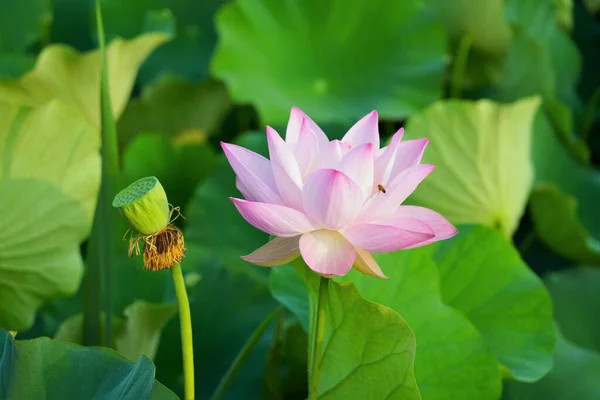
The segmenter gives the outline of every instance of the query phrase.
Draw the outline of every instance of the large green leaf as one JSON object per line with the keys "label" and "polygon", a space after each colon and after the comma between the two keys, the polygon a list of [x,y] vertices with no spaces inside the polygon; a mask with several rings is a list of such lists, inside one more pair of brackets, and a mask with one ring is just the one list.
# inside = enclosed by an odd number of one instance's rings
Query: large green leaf
{"label": "large green leaf", "polygon": [[[466,399],[497,398],[500,392],[500,375],[496,360],[473,325],[460,313],[443,303],[441,298],[438,273],[429,253],[422,250],[377,255],[377,261],[391,279],[377,280],[353,271],[342,280],[352,281],[367,299],[387,306],[402,314],[413,330],[418,344],[415,360],[415,372],[419,389],[424,399],[445,399],[449,398]],[[306,326],[308,302],[300,294],[302,290],[306,299],[306,287],[297,273],[291,268],[287,266],[273,269],[270,278],[270,287],[274,297],[298,316]]]}
{"label": "large green leaf", "polygon": [[476,102],[453,100],[437,102],[421,113],[410,119],[406,131],[406,138],[430,137],[431,141],[424,155],[423,162],[436,165],[437,170],[419,186],[413,197],[419,203],[441,213],[454,223],[476,223],[496,228],[506,237],[512,236],[524,211],[533,181],[533,167],[531,161],[532,122],[539,104],[539,98],[528,98],[505,106],[484,99]]}
{"label": "large green leaf", "polygon": [[554,367],[547,375],[538,382],[532,383],[508,382],[507,387],[507,400],[530,400],[534,399],[555,400],[597,400],[600,396],[600,385],[598,385],[598,377],[600,373],[600,354],[576,345],[570,342],[557,332],[556,351],[554,355]]}
{"label": "large green leaf", "polygon": [[600,290],[600,271],[594,268],[584,267],[579,267],[550,274],[545,280],[554,304],[556,320],[565,338],[577,345],[600,353],[600,321],[596,318],[597,312],[600,308],[600,298],[598,294]]}
{"label": "large green leaf", "polygon": [[[415,379],[414,363],[415,359],[415,336],[406,321],[392,309],[382,305],[368,301],[361,296],[353,284],[346,282],[341,284],[329,279],[326,282],[326,295],[321,299],[325,317],[324,335],[318,383],[318,399],[325,399],[369,398],[374,400],[391,398],[406,399],[422,399]],[[297,266],[302,273],[314,306],[319,292],[319,281],[316,275],[301,263]]]}
{"label": "large green leaf", "polygon": [[503,16],[504,12],[504,0],[484,0],[479,2],[477,7],[473,7],[473,3],[469,0],[462,0],[450,2],[443,0],[426,0],[425,2],[434,8],[438,17],[444,25],[452,41],[457,41],[466,36],[472,38],[474,47],[492,54],[502,54],[507,50],[511,36],[510,28]]}
{"label": "large green leaf", "polygon": [[129,399],[133,400],[150,399],[178,399],[175,395],[154,379],[155,368],[151,361],[143,356],[134,364],[116,352],[106,348],[85,347],[46,338],[23,341],[14,341],[6,330],[0,330],[0,368],[1,374],[0,397],[7,400],[36,399],[60,400],[65,399]]}
{"label": "large green leaf", "polygon": [[[0,99],[8,102],[32,106],[44,104],[56,98],[77,108],[95,127],[100,128],[100,55],[98,50],[82,54],[65,45],[50,45],[42,51],[33,70],[18,80],[8,80],[0,81]],[[116,40],[107,47],[107,63],[113,115],[118,118],[124,109],[133,86],[138,67],[153,50],[168,38],[163,34],[147,34],[130,41]]]}
{"label": "large green leaf", "polygon": [[402,118],[411,114],[440,97],[444,64],[445,43],[442,28],[431,18],[433,13],[417,0],[360,2],[307,0],[282,2],[278,0],[241,0],[227,4],[217,16],[217,27],[220,37],[211,68],[214,74],[227,82],[235,100],[249,102],[257,107],[262,118],[272,124],[282,123],[287,120],[291,106],[297,105],[319,122],[342,122],[358,118],[375,108],[384,118]]}
{"label": "large green leaf", "polygon": [[44,0],[27,0],[23,1],[6,1],[0,2],[0,52],[11,53],[22,52],[32,45],[39,41],[42,35],[48,32],[52,18],[50,7],[50,3]]}
{"label": "large green leaf", "polygon": [[537,235],[553,250],[562,256],[578,262],[600,265],[600,215],[597,211],[597,204],[600,193],[600,173],[591,167],[580,164],[563,148],[554,134],[547,119],[542,115],[538,115],[534,132],[533,159],[536,172],[536,186],[531,199],[531,213]]}
{"label": "large green leaf", "polygon": [[[208,399],[236,357],[238,352],[264,318],[276,308],[277,304],[270,295],[266,284],[241,273],[234,274],[216,259],[198,251],[197,242],[186,238],[187,252],[182,264],[187,277],[191,273],[201,274],[201,280],[188,290],[190,298],[193,329],[195,333],[194,351],[196,382],[196,395],[198,399]],[[263,335],[239,373],[224,399],[258,399],[264,380],[264,368],[269,347],[271,343],[272,330],[268,330],[267,334]],[[182,393],[183,389],[180,333],[178,318],[168,323],[163,333],[155,360],[157,367],[157,378],[178,393]]]}
{"label": "large green leaf", "polygon": [[21,107],[0,101],[0,224],[3,228],[0,235],[0,326],[16,330],[25,329],[33,323],[35,311],[42,304],[52,299],[73,294],[78,288],[83,272],[83,265],[78,246],[89,233],[94,212],[100,177],[99,137],[91,126],[71,108],[57,101],[35,108]]}
{"label": "large green leaf", "polygon": [[217,158],[212,148],[206,141],[205,137],[198,134],[188,135],[179,141],[160,134],[143,134],[135,137],[126,149],[123,158],[123,173],[124,181],[129,182],[148,176],[156,176],[160,181],[169,197],[169,202],[174,205],[183,207],[191,198],[198,183],[211,174],[216,166]]}
{"label": "large green leaf", "polygon": [[442,295],[444,302],[464,313],[480,332],[500,362],[515,379],[528,382],[537,380],[546,374],[552,367],[552,355],[555,341],[551,300],[542,282],[521,259],[517,250],[497,233],[491,229],[480,226],[470,227],[459,227],[460,234],[450,240],[440,242],[434,246],[434,258],[440,270]]}
{"label": "large green leaf", "polygon": [[375,279],[354,271],[345,278],[355,283],[361,294],[371,301],[386,305],[401,313],[413,329],[418,343],[415,364],[415,372],[420,390],[424,399],[490,399],[499,397],[501,388],[500,372],[495,358],[486,345],[480,333],[462,314],[442,302],[440,291],[440,280],[437,268],[426,248],[409,251],[380,254],[376,255],[376,260],[390,280]]}
{"label": "large green leaf", "polygon": [[[188,221],[185,232],[187,241],[196,244],[216,257],[229,268],[246,271],[263,280],[267,270],[252,266],[239,258],[243,255],[248,254],[266,243],[269,236],[246,223],[231,202],[227,200],[229,196],[241,197],[235,186],[235,174],[227,161],[223,156],[214,174],[200,184],[190,204],[187,208],[186,217]],[[254,133],[241,135],[236,142],[245,147],[263,154],[267,151],[266,138],[264,134]]]}
{"label": "large green leaf", "polygon": [[140,97],[131,101],[128,105],[119,123],[119,131],[121,141],[127,141],[137,134],[143,132],[158,132],[174,137],[191,132],[196,132],[206,135],[215,134],[231,106],[231,101],[225,87],[222,83],[211,81],[199,83],[192,83],[173,78],[164,78],[151,85],[144,87]]}
{"label": "large green leaf", "polygon": [[[124,311],[124,318],[113,318],[112,331],[113,342],[110,346],[131,360],[135,362],[142,354],[152,360],[155,356],[162,330],[167,323],[177,313],[177,306],[172,303],[155,304],[139,300],[128,306]],[[83,332],[82,328],[83,314],[76,314],[63,321],[56,334],[55,339],[81,344],[83,343]]]}
{"label": "large green leaf", "polygon": [[552,273],[546,277],[545,282],[552,297],[557,325],[557,345],[554,361],[554,367],[546,377],[533,384],[512,384],[508,386],[511,400],[531,399],[535,398],[592,400],[600,397],[600,388],[597,377],[600,372],[600,327],[597,316],[600,299],[598,293],[600,286],[600,272],[597,268],[581,267]]}
{"label": "large green leaf", "polygon": [[106,30],[109,37],[117,36],[131,38],[151,29],[150,22],[156,13],[169,13],[175,21],[176,30],[174,39],[161,47],[144,64],[140,72],[141,82],[148,83],[164,75],[174,75],[187,79],[199,81],[204,80],[208,75],[208,66],[217,38],[213,22],[214,14],[224,4],[225,0],[190,1],[170,0],[139,0],[135,1],[101,0],[106,20]]}

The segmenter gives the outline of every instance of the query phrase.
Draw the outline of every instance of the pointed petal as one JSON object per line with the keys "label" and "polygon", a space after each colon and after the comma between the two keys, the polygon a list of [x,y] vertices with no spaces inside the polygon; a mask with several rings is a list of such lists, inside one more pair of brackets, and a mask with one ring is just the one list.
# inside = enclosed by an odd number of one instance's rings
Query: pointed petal
{"label": "pointed petal", "polygon": [[313,230],[314,226],[304,214],[294,209],[280,205],[257,202],[246,201],[241,199],[230,198],[244,219],[258,229],[271,235],[282,237],[290,237],[299,235],[299,234]]}
{"label": "pointed petal", "polygon": [[373,222],[394,215],[400,205],[435,168],[433,165],[423,164],[417,164],[402,171],[386,189],[386,193],[381,192],[374,195],[366,206],[361,214],[356,220],[360,222]]}
{"label": "pointed petal", "polygon": [[356,123],[345,135],[341,141],[351,144],[353,148],[365,143],[372,143],[376,149],[379,149],[380,141],[378,127],[378,115],[377,111],[372,111]]}
{"label": "pointed petal", "polygon": [[279,237],[272,240],[250,254],[241,257],[243,260],[256,265],[268,267],[279,266],[290,262],[299,256],[299,242],[300,236],[294,236],[296,237],[283,238]]}
{"label": "pointed petal", "polygon": [[425,242],[409,247],[419,247],[433,242],[450,238],[456,235],[459,231],[455,227],[440,214],[432,210],[422,207],[405,205],[407,206],[400,206],[395,214],[395,218],[406,219],[417,219],[426,223],[434,231],[434,237]]}
{"label": "pointed petal", "polygon": [[300,239],[299,246],[302,257],[310,269],[322,275],[333,276],[345,275],[351,269],[356,257],[356,253],[353,247],[340,233],[333,231],[323,229],[303,234]]}
{"label": "pointed petal", "polygon": [[373,223],[357,224],[351,225],[343,229],[341,233],[356,247],[375,252],[390,252],[406,248],[433,238],[434,234],[433,230],[424,222],[414,219],[405,219],[403,225],[391,225],[380,223]]}
{"label": "pointed petal", "polygon": [[299,137],[303,124],[305,129],[312,133],[319,142],[328,141],[327,137],[320,127],[309,117],[297,107],[292,107],[286,131],[286,141],[290,146],[290,148],[294,149],[299,141]]}
{"label": "pointed petal", "polygon": [[258,154],[237,145],[220,142],[223,150],[232,168],[241,182],[241,187],[243,187],[249,197],[257,201],[276,204],[282,204],[282,200],[278,193],[269,160]]}
{"label": "pointed petal", "polygon": [[340,140],[332,140],[331,142],[327,143],[318,156],[315,160],[314,166],[313,170],[337,168],[340,162],[343,157],[342,145]]}
{"label": "pointed petal", "polygon": [[298,210],[302,211],[301,189],[302,183],[302,179],[296,159],[287,145],[275,130],[268,126],[266,128],[271,166],[278,191],[285,204]]}
{"label": "pointed petal", "polygon": [[373,151],[375,146],[371,143],[366,143],[354,148],[342,158],[338,169],[348,176],[351,179],[363,190],[365,197],[370,195],[373,188],[374,164],[374,158]]}
{"label": "pointed petal", "polygon": [[296,146],[294,150],[294,154],[299,166],[302,177],[306,177],[310,172],[315,169],[316,160],[315,159],[318,154],[327,146],[329,142],[321,140],[312,130],[307,127],[306,120],[303,120]]}
{"label": "pointed petal", "polygon": [[429,139],[418,139],[414,140],[404,141],[399,143],[397,152],[391,176],[393,177],[398,175],[404,170],[418,164],[422,159],[425,149],[429,143]]}
{"label": "pointed petal", "polygon": [[314,172],[310,175],[304,184],[302,191],[302,196],[304,209],[308,216],[324,226],[333,230],[337,230],[352,221],[358,214],[361,210],[364,199],[363,193],[359,186],[341,171],[333,169],[322,169]]}
{"label": "pointed petal", "polygon": [[381,184],[387,186],[393,169],[399,145],[404,134],[404,129],[400,128],[393,136],[389,145],[381,149],[381,153],[377,157],[375,162],[374,181],[375,185]]}
{"label": "pointed petal", "polygon": [[388,279],[374,259],[371,253],[363,249],[355,248],[356,254],[356,259],[353,267],[362,273],[370,276]]}
{"label": "pointed petal", "polygon": [[246,200],[251,201],[256,201],[256,199],[252,198],[248,190],[244,185],[240,179],[240,178],[236,176],[236,187]]}

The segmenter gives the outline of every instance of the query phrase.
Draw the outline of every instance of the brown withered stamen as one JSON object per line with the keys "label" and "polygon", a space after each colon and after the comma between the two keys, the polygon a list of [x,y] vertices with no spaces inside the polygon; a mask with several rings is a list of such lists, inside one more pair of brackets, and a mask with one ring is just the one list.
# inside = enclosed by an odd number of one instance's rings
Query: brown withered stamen
{"label": "brown withered stamen", "polygon": [[174,225],[168,225],[165,229],[158,233],[150,236],[146,236],[143,241],[144,245],[143,259],[145,268],[155,271],[165,269],[169,269],[175,264],[180,262],[185,254],[184,236],[180,229]]}

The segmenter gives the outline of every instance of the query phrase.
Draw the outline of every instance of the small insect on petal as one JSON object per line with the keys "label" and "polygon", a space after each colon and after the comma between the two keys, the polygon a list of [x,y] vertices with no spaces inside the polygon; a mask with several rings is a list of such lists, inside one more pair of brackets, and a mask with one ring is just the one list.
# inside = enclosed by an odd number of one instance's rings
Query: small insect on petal
{"label": "small insect on petal", "polygon": [[378,184],[377,187],[379,192],[381,192],[385,194],[386,194],[386,190],[384,186],[382,184]]}

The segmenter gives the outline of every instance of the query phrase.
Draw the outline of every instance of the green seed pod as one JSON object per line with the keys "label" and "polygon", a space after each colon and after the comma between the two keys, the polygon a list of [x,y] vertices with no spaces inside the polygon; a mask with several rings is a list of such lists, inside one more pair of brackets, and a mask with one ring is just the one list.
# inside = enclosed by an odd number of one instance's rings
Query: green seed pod
{"label": "green seed pod", "polygon": [[166,228],[170,221],[169,206],[166,194],[162,186],[156,177],[145,177],[134,182],[117,194],[112,203],[113,207],[120,208],[131,227],[143,235],[152,235],[161,231]]}

